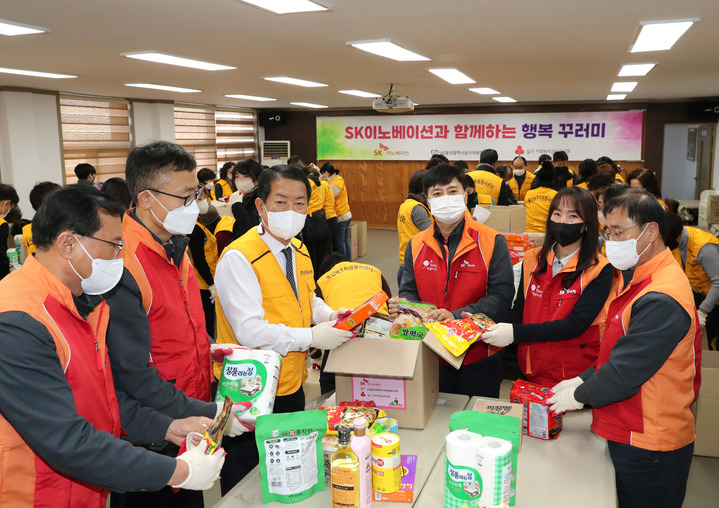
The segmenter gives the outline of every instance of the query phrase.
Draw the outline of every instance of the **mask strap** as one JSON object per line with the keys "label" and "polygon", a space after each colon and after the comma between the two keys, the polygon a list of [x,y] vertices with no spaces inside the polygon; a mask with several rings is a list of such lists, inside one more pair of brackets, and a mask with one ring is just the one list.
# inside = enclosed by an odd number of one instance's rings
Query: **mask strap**
{"label": "mask strap", "polygon": [[[639,257],[641,257],[651,245],[651,241],[645,248],[638,256]],[[641,237],[646,230],[648,226],[648,224],[647,224],[642,232],[636,240],[638,241],[639,237],[640,239]]]}
{"label": "mask strap", "polygon": [[[73,236],[76,240],[77,242],[85,253],[93,262],[95,258],[92,258],[77,237],[76,237],[74,233]],[[67,260],[70,266],[73,271],[81,281],[87,280],[81,276],[77,271],[69,259]]]}

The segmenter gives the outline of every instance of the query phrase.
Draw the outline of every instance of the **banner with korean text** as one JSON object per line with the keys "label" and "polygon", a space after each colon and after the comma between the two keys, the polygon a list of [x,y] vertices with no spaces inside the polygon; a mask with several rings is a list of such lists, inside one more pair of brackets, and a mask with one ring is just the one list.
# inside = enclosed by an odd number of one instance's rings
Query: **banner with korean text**
{"label": "banner with korean text", "polygon": [[434,152],[443,154],[451,160],[478,160],[482,149],[493,148],[498,151],[500,160],[510,160],[519,154],[530,160],[536,160],[540,154],[563,150],[575,161],[607,155],[615,160],[628,161],[642,160],[643,111],[622,112],[523,113],[501,114],[357,116],[329,117],[317,117],[317,151],[319,160],[428,160]]}

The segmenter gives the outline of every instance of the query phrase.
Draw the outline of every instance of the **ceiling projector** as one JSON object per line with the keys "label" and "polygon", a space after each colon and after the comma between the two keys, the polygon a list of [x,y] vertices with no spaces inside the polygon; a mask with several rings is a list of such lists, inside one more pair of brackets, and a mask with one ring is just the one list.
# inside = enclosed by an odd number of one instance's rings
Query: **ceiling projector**
{"label": "ceiling projector", "polygon": [[375,111],[387,113],[400,113],[409,112],[414,110],[414,104],[407,96],[399,97],[393,85],[391,85],[390,90],[386,95],[381,98],[373,100],[372,106]]}

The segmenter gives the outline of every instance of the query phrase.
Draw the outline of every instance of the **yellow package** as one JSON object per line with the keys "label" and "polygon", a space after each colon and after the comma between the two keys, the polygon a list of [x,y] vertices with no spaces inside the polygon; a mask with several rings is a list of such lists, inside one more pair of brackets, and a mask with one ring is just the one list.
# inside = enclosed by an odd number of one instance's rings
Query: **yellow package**
{"label": "yellow package", "polygon": [[441,343],[456,357],[460,356],[475,342],[479,339],[484,331],[495,323],[485,315],[480,313],[467,318],[431,323],[425,323],[425,327],[432,331]]}

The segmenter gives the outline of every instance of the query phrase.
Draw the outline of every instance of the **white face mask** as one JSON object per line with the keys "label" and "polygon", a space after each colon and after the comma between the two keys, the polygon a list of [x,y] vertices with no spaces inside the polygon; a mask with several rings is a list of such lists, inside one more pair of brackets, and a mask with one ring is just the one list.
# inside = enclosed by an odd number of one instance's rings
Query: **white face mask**
{"label": "white face mask", "polygon": [[192,233],[199,214],[199,208],[196,200],[186,206],[181,206],[169,212],[156,197],[149,191],[153,198],[167,213],[165,220],[161,222],[150,207],[150,211],[157,221],[161,223],[164,229],[171,234],[181,234],[186,235]]}
{"label": "white face mask", "polygon": [[113,289],[119,282],[122,276],[124,267],[122,258],[110,260],[92,258],[77,237],[73,235],[84,252],[92,261],[92,268],[91,275],[87,278],[82,278],[68,259],[68,261],[73,271],[81,280],[81,287],[84,293],[90,295],[101,295],[106,293]]}
{"label": "white face mask", "polygon": [[524,169],[514,169],[513,171],[515,176],[521,176],[525,174],[526,170]]}
{"label": "white face mask", "polygon": [[289,240],[301,232],[305,224],[306,219],[306,215],[291,210],[280,212],[273,212],[267,211],[267,218],[268,224],[264,224],[272,234],[284,240]]}
{"label": "white face mask", "polygon": [[621,271],[633,268],[638,264],[640,256],[649,248],[650,244],[639,254],[636,249],[638,240],[646,230],[646,226],[638,238],[621,241],[615,241],[607,240],[605,244],[607,258],[614,267]]}
{"label": "white face mask", "polygon": [[251,180],[245,180],[235,179],[235,186],[240,193],[248,193],[255,189],[255,183]]}
{"label": "white face mask", "polygon": [[464,214],[466,210],[466,205],[464,200],[465,194],[456,194],[454,195],[445,195],[428,200],[430,207],[431,213],[436,220],[444,224],[452,224],[458,221]]}
{"label": "white face mask", "polygon": [[10,205],[9,207],[5,213],[0,214],[0,217],[4,219],[10,212],[14,207],[14,206],[10,201]]}
{"label": "white face mask", "polygon": [[206,214],[209,210],[209,202],[205,199],[204,199],[199,202],[198,201],[198,206],[199,214]]}

